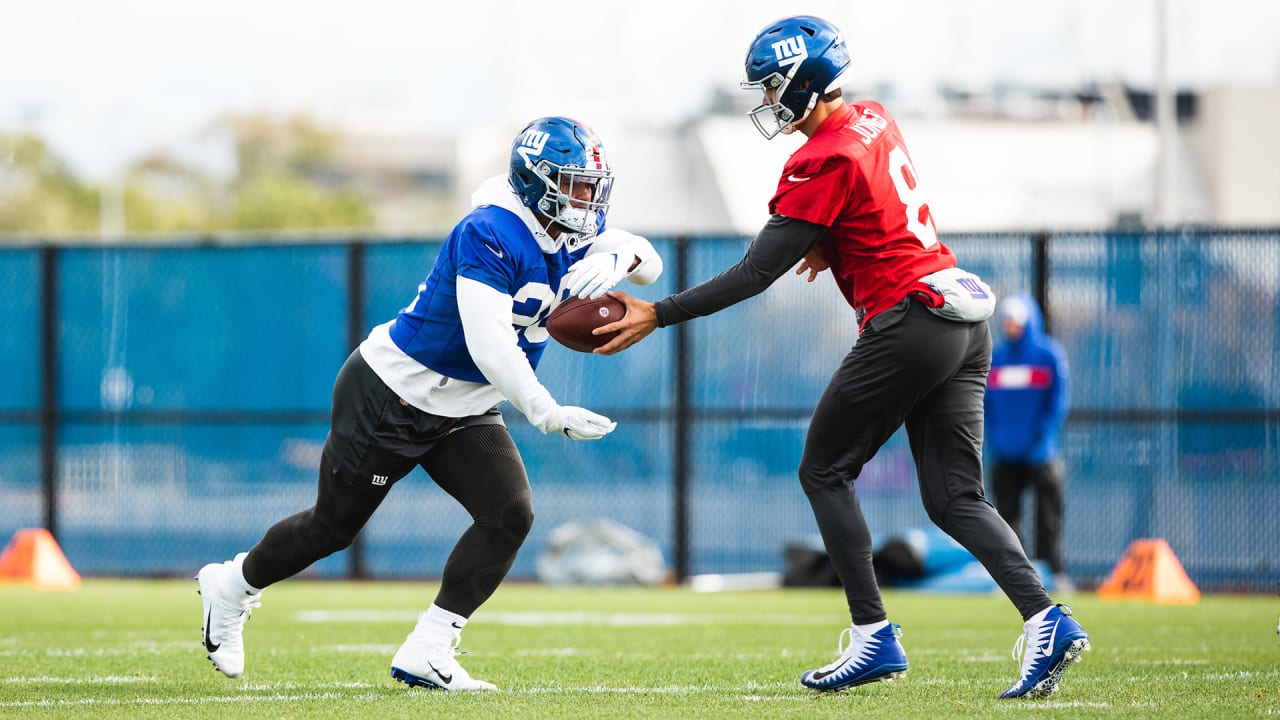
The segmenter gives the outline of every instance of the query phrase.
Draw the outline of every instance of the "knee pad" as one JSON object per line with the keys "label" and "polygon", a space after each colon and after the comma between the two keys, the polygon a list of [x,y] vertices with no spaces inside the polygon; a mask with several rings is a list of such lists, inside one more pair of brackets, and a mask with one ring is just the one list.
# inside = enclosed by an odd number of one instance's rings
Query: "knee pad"
{"label": "knee pad", "polygon": [[948,499],[945,507],[926,506],[926,511],[929,517],[937,526],[950,534],[957,522],[964,523],[985,515],[985,510],[989,510],[994,514],[994,509],[982,496],[972,493],[964,493]]}
{"label": "knee pad", "polygon": [[803,492],[809,493],[826,488],[836,487],[845,483],[846,479],[840,474],[830,468],[820,468],[802,463],[797,472]]}
{"label": "knee pad", "polygon": [[496,524],[504,538],[516,546],[521,545],[532,528],[534,515],[530,494],[522,494],[509,499],[499,512]]}
{"label": "knee pad", "polygon": [[307,523],[299,530],[305,544],[317,552],[327,556],[347,548],[352,544],[360,528],[347,528],[318,516],[313,512]]}

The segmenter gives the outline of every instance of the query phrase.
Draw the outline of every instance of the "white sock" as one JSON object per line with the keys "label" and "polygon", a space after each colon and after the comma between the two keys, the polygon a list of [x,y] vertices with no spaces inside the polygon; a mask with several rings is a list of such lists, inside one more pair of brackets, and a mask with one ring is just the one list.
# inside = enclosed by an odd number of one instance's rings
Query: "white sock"
{"label": "white sock", "polygon": [[442,608],[433,603],[426,611],[420,614],[419,620],[414,632],[423,635],[430,641],[451,644],[465,626],[468,620],[467,618]]}
{"label": "white sock", "polygon": [[247,554],[242,552],[236,555],[230,563],[230,571],[226,576],[226,584],[223,589],[227,594],[226,600],[238,603],[242,603],[257,596],[262,592],[262,588],[257,588],[248,584],[243,575],[243,562]]}
{"label": "white sock", "polygon": [[856,626],[859,631],[867,635],[871,635],[889,625],[887,620],[886,620],[864,625],[858,625]]}
{"label": "white sock", "polygon": [[1055,607],[1055,605],[1051,604],[1038,612],[1025,622],[1026,625],[1031,625],[1043,622],[1049,611]]}

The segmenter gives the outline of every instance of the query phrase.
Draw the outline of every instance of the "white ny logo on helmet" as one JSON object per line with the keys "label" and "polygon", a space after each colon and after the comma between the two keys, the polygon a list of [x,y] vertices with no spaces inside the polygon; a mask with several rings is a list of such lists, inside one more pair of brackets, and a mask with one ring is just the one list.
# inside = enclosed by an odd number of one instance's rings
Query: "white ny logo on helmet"
{"label": "white ny logo on helmet", "polygon": [[803,40],[803,36],[798,35],[770,44],[780,65],[785,66],[801,63],[808,57],[807,48]]}
{"label": "white ny logo on helmet", "polygon": [[542,153],[549,138],[548,132],[530,129],[521,136],[520,145],[516,151],[524,160],[526,167],[533,168],[533,162],[530,158],[530,155],[538,155]]}

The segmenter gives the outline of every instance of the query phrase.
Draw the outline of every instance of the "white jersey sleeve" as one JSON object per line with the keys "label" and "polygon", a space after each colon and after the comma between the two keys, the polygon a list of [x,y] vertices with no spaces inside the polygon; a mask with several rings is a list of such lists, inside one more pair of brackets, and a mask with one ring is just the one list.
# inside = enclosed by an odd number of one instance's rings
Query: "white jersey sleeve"
{"label": "white jersey sleeve", "polygon": [[549,422],[558,405],[547,389],[539,382],[529,360],[519,346],[517,335],[511,323],[512,298],[482,282],[459,276],[457,280],[457,305],[465,338],[471,357],[490,385],[495,388],[536,426],[541,428]]}

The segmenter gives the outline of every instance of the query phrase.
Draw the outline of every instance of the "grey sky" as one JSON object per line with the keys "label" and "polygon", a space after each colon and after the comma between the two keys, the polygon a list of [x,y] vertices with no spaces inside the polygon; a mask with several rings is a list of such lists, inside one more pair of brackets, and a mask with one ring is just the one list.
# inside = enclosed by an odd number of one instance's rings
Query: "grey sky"
{"label": "grey sky", "polygon": [[[324,0],[40,0],[0,0],[0,130],[36,130],[46,137],[83,172],[100,177],[147,150],[181,142],[221,111],[307,112],[327,120],[447,134],[488,120],[508,124],[547,113],[667,124],[703,111],[714,88],[735,89],[746,44],[765,23],[781,15],[808,11],[843,27],[855,59],[855,87],[894,83],[904,94],[925,93],[940,83],[981,88],[996,80],[1045,87],[1069,87],[1088,79],[1118,79],[1149,87],[1155,76],[1155,0],[904,0],[878,3],[835,0],[789,3],[742,0],[581,4],[582,12],[546,11],[548,5],[497,0],[363,0],[359,3]],[[1280,82],[1280,3],[1275,0],[1171,0],[1172,78],[1182,86]]]}

